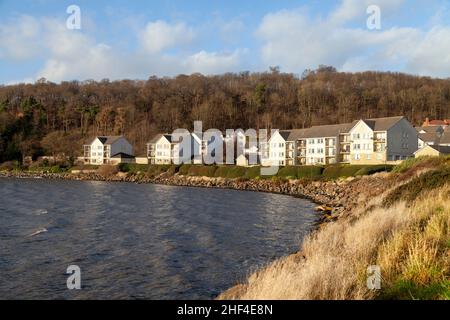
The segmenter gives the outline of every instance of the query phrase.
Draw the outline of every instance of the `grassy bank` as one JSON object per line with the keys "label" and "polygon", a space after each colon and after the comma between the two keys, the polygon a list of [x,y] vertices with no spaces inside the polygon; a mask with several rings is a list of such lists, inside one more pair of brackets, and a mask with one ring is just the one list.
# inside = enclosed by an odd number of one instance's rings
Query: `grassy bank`
{"label": "grassy bank", "polygon": [[[362,203],[349,217],[327,225],[306,239],[301,248],[301,254],[293,255],[275,262],[250,276],[247,282],[233,288],[223,294],[220,299],[450,299],[450,158],[424,158],[407,162],[395,168],[386,180],[386,191],[368,203]],[[372,265],[380,266],[381,273],[381,290],[369,290],[366,285],[367,277],[367,268]]]}
{"label": "grassy bank", "polygon": [[348,177],[353,177],[373,174],[378,172],[387,171],[391,171],[393,167],[389,165],[342,165],[316,166],[292,166],[280,167],[276,175],[270,176],[262,176],[260,172],[262,168],[258,166],[252,167],[242,167],[230,165],[222,166],[218,166],[212,165],[208,166],[204,165],[147,165],[123,164],[119,166],[122,172],[137,173],[156,175],[163,173],[173,174],[177,173],[181,175],[229,178],[254,179],[265,179],[274,177],[284,179],[308,179],[312,180],[327,179],[327,180]]}

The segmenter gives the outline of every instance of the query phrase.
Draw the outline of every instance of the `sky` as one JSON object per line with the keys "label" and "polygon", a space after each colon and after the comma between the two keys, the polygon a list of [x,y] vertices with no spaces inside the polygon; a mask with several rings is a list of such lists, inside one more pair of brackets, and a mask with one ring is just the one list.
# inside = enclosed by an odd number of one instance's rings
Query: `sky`
{"label": "sky", "polygon": [[[450,78],[450,0],[315,0],[305,1],[283,0],[171,0],[132,0],[94,0],[0,0],[0,84],[32,83],[41,78],[54,82],[95,79],[147,79],[151,76],[175,76],[179,74],[201,73],[207,75],[246,71],[259,72],[268,70],[272,66],[278,66],[281,71],[301,75],[305,69],[315,69],[321,64],[335,66],[339,71],[356,72],[371,70],[400,72],[442,78]],[[66,10],[73,4],[80,9],[79,20]],[[80,21],[80,28],[67,28],[68,20],[72,23]],[[374,4],[379,10],[379,17],[372,8]]]}

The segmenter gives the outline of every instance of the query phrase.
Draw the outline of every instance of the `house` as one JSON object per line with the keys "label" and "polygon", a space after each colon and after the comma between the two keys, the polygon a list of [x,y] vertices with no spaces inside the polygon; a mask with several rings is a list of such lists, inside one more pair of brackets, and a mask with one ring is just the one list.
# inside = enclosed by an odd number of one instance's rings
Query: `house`
{"label": "house", "polygon": [[269,139],[267,146],[263,148],[263,165],[276,165],[280,166],[293,165],[325,165],[339,163],[362,164],[378,164],[393,161],[403,160],[413,156],[418,147],[418,132],[405,118],[401,117],[393,117],[359,120],[343,124],[314,126],[306,129],[278,130]]}
{"label": "house", "polygon": [[343,162],[349,162],[349,144],[348,133],[354,124],[351,123],[347,123],[343,124],[327,125],[315,126],[302,130],[296,138],[298,151],[297,162],[299,164],[314,165],[325,165]]}
{"label": "house", "polygon": [[450,146],[450,128],[448,127],[444,129],[442,126],[430,126],[426,127],[415,127],[418,132],[418,145],[419,149],[423,148],[426,145],[433,145]]}
{"label": "house", "polygon": [[249,165],[249,156],[244,154],[240,154],[236,159],[236,164],[237,166],[248,167]]}
{"label": "house", "polygon": [[423,156],[441,156],[450,155],[450,146],[429,145],[427,145],[422,148],[418,150],[414,154],[416,158]]}
{"label": "house", "polygon": [[147,156],[149,164],[171,164],[192,163],[196,163],[200,164],[202,160],[201,159],[202,142],[196,134],[187,133],[188,141],[184,140],[184,135],[181,134],[176,136],[173,134],[159,134],[149,141],[147,145]]}
{"label": "house", "polygon": [[443,128],[445,128],[449,126],[450,124],[450,119],[438,120],[429,120],[429,118],[426,118],[425,122],[423,123],[422,127],[436,126],[440,126]]}
{"label": "house", "polygon": [[[295,155],[292,153],[296,151],[294,147],[295,141],[290,141],[289,138],[291,131],[289,130],[276,130],[269,139],[267,143],[267,148],[265,145],[263,148],[262,164],[265,166],[280,166],[293,165],[294,163]],[[288,156],[287,151],[292,149],[292,151]]]}
{"label": "house", "polygon": [[404,160],[413,156],[418,147],[418,134],[416,130],[408,120],[402,116],[393,117],[359,120],[352,128],[349,132],[350,138],[350,164],[373,164],[384,163],[390,161]]}
{"label": "house", "polygon": [[133,147],[124,136],[97,136],[88,143],[83,146],[83,162],[86,164],[100,165],[107,164],[117,164],[125,162],[126,163],[134,162]]}

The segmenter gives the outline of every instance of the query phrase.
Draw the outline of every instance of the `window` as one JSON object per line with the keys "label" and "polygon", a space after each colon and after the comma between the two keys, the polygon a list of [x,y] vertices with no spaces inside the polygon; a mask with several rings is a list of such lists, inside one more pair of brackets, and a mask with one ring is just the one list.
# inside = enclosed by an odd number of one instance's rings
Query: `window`
{"label": "window", "polygon": [[366,157],[367,160],[371,160],[371,154],[367,154]]}
{"label": "window", "polygon": [[323,142],[323,138],[319,138],[318,140],[317,138],[317,142],[318,144],[322,144]]}
{"label": "window", "polygon": [[279,157],[284,157],[284,152],[280,152],[279,155]]}
{"label": "window", "polygon": [[282,148],[284,147],[284,143],[279,143],[279,147]]}
{"label": "window", "polygon": [[355,133],[354,135],[353,133],[353,139],[355,140],[360,139],[360,134],[359,133]]}
{"label": "window", "polygon": [[359,144],[354,144],[354,150],[360,150],[361,149],[361,145]]}
{"label": "window", "polygon": [[382,160],[382,154],[378,153],[376,156],[377,160]]}
{"label": "window", "polygon": [[315,143],[315,140],[314,139],[310,139],[309,138],[308,143],[313,144]]}
{"label": "window", "polygon": [[360,154],[355,154],[354,156],[354,160],[360,160]]}

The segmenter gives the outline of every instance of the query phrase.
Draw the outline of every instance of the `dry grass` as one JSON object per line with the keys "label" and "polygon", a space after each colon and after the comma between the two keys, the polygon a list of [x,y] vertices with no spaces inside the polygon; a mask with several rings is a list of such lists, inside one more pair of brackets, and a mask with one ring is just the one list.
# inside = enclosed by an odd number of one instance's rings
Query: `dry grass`
{"label": "dry grass", "polygon": [[[279,260],[249,277],[248,282],[224,293],[219,299],[370,299],[378,298],[395,299],[450,299],[450,184],[426,193],[407,207],[404,202],[398,202],[390,207],[381,207],[382,197],[373,200],[372,210],[357,215],[358,219],[345,219],[328,225],[305,240],[302,247],[302,253],[306,258],[290,257]],[[375,291],[367,289],[366,280],[366,270],[369,265],[380,265],[382,278],[382,290]]]}

